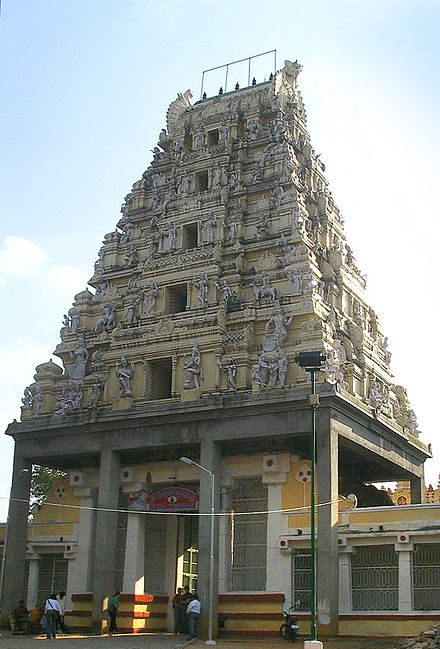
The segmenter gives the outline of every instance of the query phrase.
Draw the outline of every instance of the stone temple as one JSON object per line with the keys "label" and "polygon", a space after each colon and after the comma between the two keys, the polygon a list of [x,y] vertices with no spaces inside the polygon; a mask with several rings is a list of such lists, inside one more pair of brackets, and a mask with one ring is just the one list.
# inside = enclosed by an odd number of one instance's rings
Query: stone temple
{"label": "stone temple", "polygon": [[[377,314],[365,299],[365,279],[344,234],[344,221],[328,187],[324,165],[315,155],[306,126],[306,114],[297,81],[300,65],[288,61],[269,81],[196,101],[188,90],[170,104],[152,163],[125,198],[115,230],[105,235],[88,289],[78,294],[64,320],[55,354],[61,363],[45,362],[36,368],[35,381],[24,391],[21,422],[11,423],[6,432],[16,441],[3,586],[3,611],[12,610],[25,591],[31,606],[61,584],[67,590],[69,623],[76,629],[100,631],[106,626],[106,599],[116,587],[121,590],[121,626],[127,630],[144,631],[172,628],[171,596],[178,585],[196,586],[202,602],[201,631],[206,630],[209,586],[211,485],[209,473],[179,460],[187,456],[214,474],[215,524],[214,616],[225,616],[227,632],[278,633],[282,606],[294,602],[305,633],[310,607],[310,416],[308,375],[293,360],[300,351],[326,350],[327,362],[316,378],[320,404],[317,416],[318,621],[320,634],[356,633],[369,616],[383,621],[382,636],[390,627],[389,617],[406,615],[409,620],[440,607],[440,590],[432,576],[439,567],[439,505],[423,505],[423,466],[431,451],[418,439],[417,421],[404,388],[396,383],[390,369],[391,354]],[[32,464],[65,470],[67,478],[55,484],[46,504],[28,528],[29,481]],[[404,481],[410,484],[412,507],[399,508],[371,482]],[[414,565],[427,570],[424,586],[414,576]]]}

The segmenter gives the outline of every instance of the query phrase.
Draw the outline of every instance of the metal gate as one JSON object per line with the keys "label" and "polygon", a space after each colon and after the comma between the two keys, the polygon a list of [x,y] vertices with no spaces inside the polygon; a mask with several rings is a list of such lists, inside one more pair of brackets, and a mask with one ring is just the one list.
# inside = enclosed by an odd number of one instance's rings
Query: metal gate
{"label": "metal gate", "polygon": [[[265,590],[266,584],[267,530],[267,505],[268,501],[267,486],[263,485],[261,477],[235,479],[232,495],[231,548],[231,586],[233,591],[252,591]],[[258,513],[240,516],[238,512],[262,512]]]}
{"label": "metal gate", "polygon": [[292,604],[297,611],[311,611],[311,559],[310,548],[305,549],[296,549],[292,557]]}
{"label": "metal gate", "polygon": [[38,586],[37,595],[37,604],[42,605],[52,593],[59,594],[60,591],[66,591],[67,587],[68,567],[68,561],[61,552],[54,554],[41,554],[39,561]]}
{"label": "metal gate", "polygon": [[353,611],[398,610],[398,556],[393,545],[377,545],[356,547],[352,556],[351,568],[352,580],[352,605]]}
{"label": "metal gate", "polygon": [[413,576],[414,610],[440,610],[440,545],[436,544],[415,544],[413,555]]}

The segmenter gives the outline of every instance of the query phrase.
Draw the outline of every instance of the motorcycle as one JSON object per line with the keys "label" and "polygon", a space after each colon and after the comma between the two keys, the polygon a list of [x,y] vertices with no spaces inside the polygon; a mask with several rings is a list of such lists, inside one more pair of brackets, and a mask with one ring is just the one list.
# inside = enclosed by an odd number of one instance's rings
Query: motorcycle
{"label": "motorcycle", "polygon": [[283,611],[283,615],[285,619],[285,621],[281,626],[279,630],[280,635],[283,639],[290,640],[293,642],[295,641],[298,631],[299,625],[298,627],[297,619],[292,613],[295,607],[291,606],[288,612]]}

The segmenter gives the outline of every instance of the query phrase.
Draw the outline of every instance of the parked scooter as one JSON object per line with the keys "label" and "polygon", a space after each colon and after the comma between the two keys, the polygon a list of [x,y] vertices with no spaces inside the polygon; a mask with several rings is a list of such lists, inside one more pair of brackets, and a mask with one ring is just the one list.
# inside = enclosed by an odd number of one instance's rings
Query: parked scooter
{"label": "parked scooter", "polygon": [[287,612],[283,610],[283,615],[285,619],[285,623],[282,624],[279,631],[281,637],[287,640],[295,641],[298,631],[298,625],[297,618],[291,613],[294,612],[294,606],[291,606]]}

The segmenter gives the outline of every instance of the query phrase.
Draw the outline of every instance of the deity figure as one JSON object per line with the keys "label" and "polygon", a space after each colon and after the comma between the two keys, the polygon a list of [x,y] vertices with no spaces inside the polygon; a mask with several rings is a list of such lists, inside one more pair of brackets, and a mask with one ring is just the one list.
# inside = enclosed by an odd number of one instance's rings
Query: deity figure
{"label": "deity figure", "polygon": [[246,134],[249,139],[255,140],[258,134],[258,125],[255,119],[251,118],[248,123],[246,127]]}
{"label": "deity figure", "polygon": [[231,216],[228,225],[226,226],[229,230],[228,235],[228,244],[230,245],[234,245],[237,234],[237,225],[235,219],[235,217]]}
{"label": "deity figure", "polygon": [[271,134],[274,138],[278,139],[283,134],[284,128],[284,121],[281,114],[278,114],[275,118],[269,125]]}
{"label": "deity figure", "polygon": [[70,328],[72,333],[76,333],[79,323],[79,315],[78,311],[74,308],[72,309],[71,309],[69,313],[70,317]]}
{"label": "deity figure", "polygon": [[226,376],[227,384],[228,389],[235,390],[237,389],[236,382],[236,374],[237,368],[235,359],[230,356],[227,360],[225,365],[223,366],[219,358],[217,360],[217,364],[220,370],[224,372]]}
{"label": "deity figure", "polygon": [[201,307],[202,306],[206,305],[208,297],[208,279],[206,274],[203,270],[200,274],[200,278],[195,277],[193,280],[193,284],[198,290],[197,296]]}
{"label": "deity figure", "polygon": [[32,393],[29,387],[26,387],[24,391],[24,396],[21,400],[23,405],[21,407],[22,411],[28,410],[32,410],[33,397]]}
{"label": "deity figure", "polygon": [[64,313],[63,318],[62,326],[67,329],[70,330],[70,319],[68,315]]}
{"label": "deity figure", "polygon": [[206,139],[203,130],[199,130],[195,136],[194,142],[196,147],[194,148],[199,149],[203,148]]}
{"label": "deity figure", "polygon": [[97,285],[95,293],[92,298],[92,302],[98,302],[104,297],[107,290],[109,286],[109,284],[108,280],[100,280]]}
{"label": "deity figure", "polygon": [[292,220],[295,226],[301,234],[304,230],[304,218],[301,213],[297,204],[293,209],[292,212]]}
{"label": "deity figure", "polygon": [[257,238],[261,238],[268,235],[269,231],[268,230],[268,215],[264,214],[260,214],[258,222],[255,224],[256,232],[256,236]]}
{"label": "deity figure", "polygon": [[34,413],[37,417],[38,416],[42,405],[43,397],[43,391],[40,385],[37,383],[35,387],[33,398],[33,405]]}
{"label": "deity figure", "polygon": [[105,379],[102,379],[95,375],[92,385],[90,386],[88,395],[89,399],[89,406],[94,409],[97,407],[102,397],[103,392],[105,383]]}
{"label": "deity figure", "polygon": [[277,246],[281,252],[281,256],[277,258],[278,265],[282,268],[289,264],[291,254],[294,248],[294,246],[288,242],[282,233],[281,240],[277,242]]}
{"label": "deity figure", "polygon": [[133,245],[126,251],[125,258],[125,262],[126,266],[132,267],[137,266],[138,262],[139,262],[138,255],[136,249],[134,245]]}
{"label": "deity figure", "polygon": [[165,235],[166,239],[164,249],[168,251],[174,250],[176,246],[177,229],[174,223],[170,222],[166,231]]}
{"label": "deity figure", "polygon": [[152,258],[155,255],[158,249],[159,243],[159,235],[157,234],[153,234],[153,236],[149,244],[149,254]]}
{"label": "deity figure", "polygon": [[144,289],[145,298],[146,304],[145,302],[144,313],[146,316],[154,312],[154,310],[159,291],[157,284],[152,280],[150,280],[148,291]]}
{"label": "deity figure", "polygon": [[126,321],[129,326],[130,326],[135,322],[136,316],[136,305],[140,302],[140,298],[134,299],[135,298],[130,298],[129,302],[126,308]]}
{"label": "deity figure", "polygon": [[415,410],[410,409],[408,412],[407,419],[407,424],[406,428],[408,432],[410,435],[418,437],[419,436],[419,432],[417,429],[418,424],[416,415],[414,411]]}
{"label": "deity figure", "polygon": [[236,189],[238,184],[238,175],[237,171],[236,171],[233,163],[231,163],[230,171],[229,176],[229,187],[232,191]]}
{"label": "deity figure", "polygon": [[292,286],[292,295],[298,295],[302,294],[303,290],[302,277],[301,271],[298,269],[292,268],[294,269],[288,270],[286,274]]}
{"label": "deity figure", "polygon": [[273,201],[277,207],[280,207],[281,205],[284,194],[284,190],[282,186],[281,186],[278,181],[275,186],[272,190]]}
{"label": "deity figure", "polygon": [[335,338],[332,347],[326,352],[326,362],[323,370],[327,373],[326,381],[331,384],[335,384],[344,389],[348,389],[348,385],[344,379],[345,366],[347,361],[345,349],[339,339]]}
{"label": "deity figure", "polygon": [[123,244],[128,243],[133,233],[135,226],[132,222],[128,221],[125,225],[123,231],[123,232],[120,237],[120,243]]}
{"label": "deity figure", "polygon": [[222,171],[220,166],[218,162],[217,161],[216,167],[213,173],[212,186],[213,188],[217,188],[221,185]]}
{"label": "deity figure", "polygon": [[185,171],[184,174],[181,179],[179,189],[179,193],[183,196],[187,195],[189,190],[190,183],[190,179],[187,171]]}
{"label": "deity figure", "polygon": [[288,361],[287,356],[284,350],[280,349],[278,353],[278,372],[279,382],[281,386],[284,386],[285,384],[288,368]]}
{"label": "deity figure", "polygon": [[82,392],[81,385],[70,382],[67,386],[63,387],[62,392],[57,398],[53,415],[54,417],[63,416],[73,411],[79,410],[82,399]]}
{"label": "deity figure", "polygon": [[66,372],[71,380],[72,379],[83,380],[86,374],[86,367],[89,354],[88,353],[85,343],[84,335],[80,334],[78,337],[78,343],[74,351],[70,351],[70,357],[74,362],[66,365]]}
{"label": "deity figure", "polygon": [[207,220],[204,225],[201,229],[201,234],[205,233],[205,243],[212,243],[214,239],[214,236],[216,224],[216,215],[212,214]]}
{"label": "deity figure", "polygon": [[267,361],[266,356],[263,352],[259,358],[257,362],[252,366],[252,383],[258,385],[267,386],[269,378],[270,367]]}
{"label": "deity figure", "polygon": [[186,361],[186,353],[184,356],[183,363],[183,389],[189,389],[192,387],[199,388],[200,386],[200,379],[203,380],[203,374],[201,364],[201,359],[198,342],[196,342],[192,349],[190,361]]}
{"label": "deity figure", "polygon": [[104,329],[109,330],[113,329],[116,325],[116,319],[115,314],[111,305],[106,303],[103,310],[103,314],[96,324],[94,330],[95,333],[100,333]]}
{"label": "deity figure", "polygon": [[216,282],[214,282],[215,285],[217,289],[221,292],[223,304],[226,306],[229,300],[232,296],[232,291],[226,279],[223,279],[223,281],[222,285],[220,285]]}
{"label": "deity figure", "polygon": [[135,371],[134,363],[132,361],[129,365],[125,356],[121,354],[121,359],[120,363],[116,360],[115,373],[119,380],[120,388],[120,398],[132,395],[131,387],[131,381]]}
{"label": "deity figure", "polygon": [[266,297],[270,297],[274,301],[276,298],[276,289],[271,286],[271,281],[269,276],[266,271],[263,271],[262,274],[261,286],[258,286],[254,281],[251,285],[253,290],[254,296],[254,301],[257,302],[262,298]]}
{"label": "deity figure", "polygon": [[294,316],[293,312],[287,319],[284,315],[281,304],[277,301],[274,306],[274,311],[272,316],[266,324],[262,345],[265,352],[273,351],[282,347],[287,339],[287,329],[290,325]]}
{"label": "deity figure", "polygon": [[220,127],[219,132],[219,140],[223,141],[227,140],[228,136],[228,132],[229,130],[227,125],[225,124],[224,124]]}

